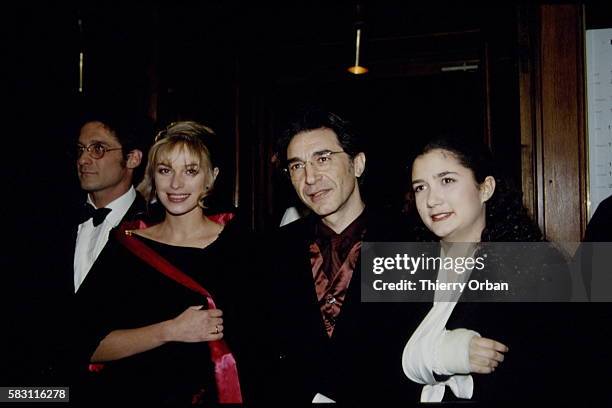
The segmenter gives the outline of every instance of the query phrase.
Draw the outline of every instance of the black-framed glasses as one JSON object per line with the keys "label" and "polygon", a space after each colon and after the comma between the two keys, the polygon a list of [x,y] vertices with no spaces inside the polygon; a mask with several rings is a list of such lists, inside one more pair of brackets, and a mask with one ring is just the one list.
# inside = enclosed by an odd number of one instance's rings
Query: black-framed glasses
{"label": "black-framed glasses", "polygon": [[103,144],[99,142],[95,142],[86,146],[80,145],[80,144],[76,146],[76,158],[79,159],[86,150],[93,159],[100,159],[108,152],[118,150],[122,150],[122,147],[114,148],[108,148]]}
{"label": "black-framed glasses", "polygon": [[298,160],[293,160],[288,163],[282,170],[293,180],[301,178],[305,173],[305,169],[308,162],[318,171],[324,171],[331,167],[333,160],[333,155],[341,153],[347,153],[344,151],[334,151],[326,150],[324,151],[314,153],[309,160],[304,161]]}

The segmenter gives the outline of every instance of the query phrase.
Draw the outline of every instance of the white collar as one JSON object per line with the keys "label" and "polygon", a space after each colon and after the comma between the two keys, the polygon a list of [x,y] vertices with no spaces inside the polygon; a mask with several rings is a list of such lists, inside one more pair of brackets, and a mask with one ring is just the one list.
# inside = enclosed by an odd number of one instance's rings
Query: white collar
{"label": "white collar", "polygon": [[[106,216],[105,222],[110,222],[114,226],[118,225],[136,198],[136,192],[133,186],[129,186],[131,187],[122,195],[111,202],[104,207],[113,210]],[[89,193],[87,197],[87,202],[96,208],[97,208],[91,199]]]}

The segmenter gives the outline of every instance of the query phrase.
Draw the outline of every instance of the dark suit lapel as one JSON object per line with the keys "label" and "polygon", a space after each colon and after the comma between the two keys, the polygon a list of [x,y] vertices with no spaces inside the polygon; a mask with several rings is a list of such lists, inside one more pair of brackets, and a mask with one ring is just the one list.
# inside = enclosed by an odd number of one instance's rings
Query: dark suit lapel
{"label": "dark suit lapel", "polygon": [[[335,327],[332,335],[332,339],[336,338],[339,331],[341,333],[345,330],[351,330],[349,329],[360,323],[362,307],[361,306],[361,249],[351,277],[344,302],[337,319]],[[370,221],[371,215],[366,208],[364,212],[366,223],[366,231],[362,243],[369,240],[376,241],[376,238],[371,231],[371,223]]]}
{"label": "dark suit lapel", "polygon": [[75,290],[74,281],[74,263],[76,246],[76,242],[78,230],[78,223],[70,228],[70,241],[68,245],[69,251],[66,255],[67,262],[69,267],[67,271],[70,271],[69,278],[71,283],[70,285],[74,294]]}
{"label": "dark suit lapel", "polygon": [[[64,236],[67,241],[63,246],[66,252],[63,254],[65,269],[66,270],[64,275],[69,287],[70,287],[73,294],[75,293],[74,280],[74,262],[78,229],[80,224],[79,222],[81,210],[81,205],[73,205],[69,215],[69,220],[66,231],[64,231]],[[78,203],[83,203],[86,197],[84,197]]]}
{"label": "dark suit lapel", "polygon": [[316,332],[316,338],[323,340],[328,338],[320,310],[310,262],[310,245],[314,237],[314,224],[319,220],[311,215],[306,218],[295,222],[301,223],[291,227],[286,236],[287,242],[282,243],[285,249],[283,256],[287,260],[286,265],[295,265],[296,271],[284,271],[285,275],[282,280],[286,282],[286,288],[291,288],[295,298],[291,300],[292,307],[296,312],[296,320],[301,317],[303,325],[307,325],[308,329],[303,333],[311,335]]}

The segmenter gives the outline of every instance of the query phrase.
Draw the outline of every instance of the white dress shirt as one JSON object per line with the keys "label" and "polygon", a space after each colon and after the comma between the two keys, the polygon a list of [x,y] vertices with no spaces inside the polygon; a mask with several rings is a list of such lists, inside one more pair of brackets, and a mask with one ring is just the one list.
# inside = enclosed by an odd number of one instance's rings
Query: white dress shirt
{"label": "white dress shirt", "polygon": [[[74,287],[76,292],[86,277],[93,264],[108,241],[110,230],[119,224],[136,198],[136,190],[131,186],[127,192],[110,203],[105,207],[112,210],[107,216],[102,223],[94,227],[93,222],[91,218],[78,226],[74,258]],[[95,206],[88,195],[87,203]]]}

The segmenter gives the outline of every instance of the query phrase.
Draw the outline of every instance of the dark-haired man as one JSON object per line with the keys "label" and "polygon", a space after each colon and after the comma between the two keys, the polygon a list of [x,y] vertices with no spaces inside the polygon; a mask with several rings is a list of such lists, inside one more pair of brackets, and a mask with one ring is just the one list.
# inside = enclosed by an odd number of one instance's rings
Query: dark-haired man
{"label": "dark-haired man", "polygon": [[87,375],[88,357],[86,350],[92,345],[84,345],[79,330],[85,316],[79,316],[80,305],[96,289],[94,280],[89,279],[89,272],[108,242],[110,231],[124,221],[143,217],[145,212],[145,201],[136,191],[133,184],[138,181],[137,173],[141,168],[153,134],[152,123],[146,118],[117,109],[104,109],[89,112],[83,116],[79,124],[78,139],[74,142],[75,163],[81,190],[84,194],[82,200],[67,211],[63,223],[63,232],[57,231],[55,262],[52,266],[55,279],[53,295],[54,315],[62,316],[61,321],[64,326],[56,326],[57,334],[49,343],[50,373],[46,374],[53,383],[76,386],[71,396],[82,394],[82,382]]}
{"label": "dark-haired man", "polygon": [[278,153],[284,168],[300,200],[311,210],[311,214],[282,228],[273,240],[274,258],[269,286],[273,291],[271,298],[271,341],[275,347],[272,382],[274,389],[268,397],[285,401],[316,402],[415,401],[411,386],[402,374],[401,359],[404,338],[410,334],[410,324],[398,323],[397,304],[361,304],[359,260],[362,240],[383,241],[392,238],[390,225],[367,210],[361,195],[359,180],[365,170],[366,156],[347,123],[335,114],[319,110],[305,112],[291,124],[278,144]]}
{"label": "dark-haired man", "polygon": [[76,165],[81,188],[88,195],[79,212],[80,217],[77,221],[74,255],[74,291],[77,292],[95,261],[107,242],[110,230],[120,224],[122,220],[135,218],[144,211],[144,201],[133,188],[134,175],[144,158],[147,148],[145,140],[152,139],[153,134],[140,134],[147,131],[147,128],[125,117],[101,114],[88,117],[81,127],[76,148]]}

